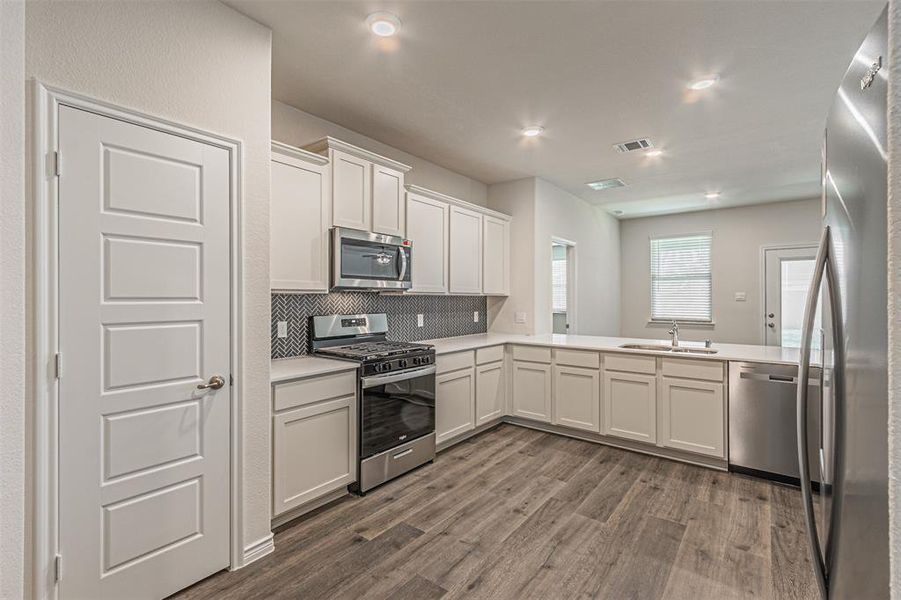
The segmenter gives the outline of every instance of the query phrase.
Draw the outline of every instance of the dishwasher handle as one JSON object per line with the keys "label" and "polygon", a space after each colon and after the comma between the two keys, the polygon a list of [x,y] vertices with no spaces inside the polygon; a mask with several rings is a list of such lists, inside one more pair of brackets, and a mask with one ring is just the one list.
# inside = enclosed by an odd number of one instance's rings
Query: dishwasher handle
{"label": "dishwasher handle", "polygon": [[[739,376],[740,378],[745,379],[770,382],[781,384],[798,384],[798,378],[790,376],[778,375],[762,373],[746,372],[741,372]],[[816,379],[808,379],[808,385],[815,387],[819,386],[819,381]]]}

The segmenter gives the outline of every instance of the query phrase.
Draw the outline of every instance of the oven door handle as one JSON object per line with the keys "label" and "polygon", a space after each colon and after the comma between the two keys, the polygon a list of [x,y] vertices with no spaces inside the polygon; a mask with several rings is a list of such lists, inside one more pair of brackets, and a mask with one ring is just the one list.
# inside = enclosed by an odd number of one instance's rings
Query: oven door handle
{"label": "oven door handle", "polygon": [[435,365],[431,365],[426,367],[409,370],[382,375],[363,377],[361,380],[362,388],[366,389],[378,386],[433,374],[437,371]]}

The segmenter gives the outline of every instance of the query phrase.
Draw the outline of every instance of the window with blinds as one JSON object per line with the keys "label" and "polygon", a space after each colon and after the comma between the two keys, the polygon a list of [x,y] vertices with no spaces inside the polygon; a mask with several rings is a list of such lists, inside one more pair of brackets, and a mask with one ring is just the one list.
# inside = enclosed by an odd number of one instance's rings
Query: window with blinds
{"label": "window with blinds", "polygon": [[708,322],[712,320],[711,233],[673,237],[655,238],[650,240],[652,315],[652,320]]}
{"label": "window with blinds", "polygon": [[567,310],[567,272],[566,249],[564,246],[559,246],[555,245],[553,248],[552,273],[552,311],[555,313],[565,313]]}

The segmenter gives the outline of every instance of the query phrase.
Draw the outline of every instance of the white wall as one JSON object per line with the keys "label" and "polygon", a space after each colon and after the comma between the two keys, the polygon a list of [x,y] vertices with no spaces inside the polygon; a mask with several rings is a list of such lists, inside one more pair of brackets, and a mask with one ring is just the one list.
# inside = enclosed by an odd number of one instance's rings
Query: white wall
{"label": "white wall", "polygon": [[412,170],[406,174],[405,183],[416,185],[480,205],[485,206],[487,201],[487,188],[485,184],[405,152],[334,123],[275,100],[272,103],[272,139],[295,146],[302,146],[327,136],[334,137],[387,157],[412,166]]}
{"label": "white wall", "polygon": [[888,108],[889,116],[888,141],[889,161],[888,165],[889,187],[888,218],[888,319],[889,435],[889,486],[891,581],[892,598],[901,598],[901,374],[901,297],[901,0],[890,0],[889,5],[889,89]]}
{"label": "white wall", "polygon": [[244,312],[243,370],[236,377],[244,401],[243,510],[243,543],[246,547],[270,535],[270,416],[269,379],[270,344],[269,243],[269,188],[271,81],[271,31],[218,2],[118,2],[109,0],[85,2],[28,2],[26,8],[26,75],[56,86],[187,125],[242,140],[244,153],[241,180],[243,184]]}
{"label": "white wall", "polygon": [[[683,325],[679,333],[684,339],[695,340],[711,339],[720,342],[763,344],[761,250],[762,246],[782,244],[818,243],[821,227],[819,199],[804,200],[625,220],[621,221],[622,257],[622,310],[621,335],[628,337],[649,338],[666,337],[667,326],[648,323],[650,316],[650,300],[649,239],[654,236],[711,231],[713,235],[712,250],[713,314],[715,325],[711,327]],[[735,302],[734,292],[746,292],[746,302]]]}
{"label": "white wall", "polygon": [[552,333],[551,250],[551,237],[562,238],[575,244],[576,327],[570,333],[586,335],[618,335],[620,320],[620,222],[604,211],[540,178],[536,179],[535,198],[534,266],[535,270],[535,334]]}
{"label": "white wall", "polygon": [[26,598],[25,525],[26,521],[25,482],[26,447],[25,428],[25,272],[26,250],[25,246],[24,83],[25,25],[24,3],[16,1],[0,2],[0,158],[0,272],[0,598]]}
{"label": "white wall", "polygon": [[[535,178],[529,178],[514,181],[490,185],[488,189],[488,207],[512,216],[510,239],[511,247],[510,251],[511,259],[510,296],[505,298],[493,297],[488,298],[488,326],[490,331],[509,333],[528,334],[534,333],[535,323],[534,271],[535,191]],[[514,315],[518,311],[526,314],[526,322],[521,324],[514,323]]]}

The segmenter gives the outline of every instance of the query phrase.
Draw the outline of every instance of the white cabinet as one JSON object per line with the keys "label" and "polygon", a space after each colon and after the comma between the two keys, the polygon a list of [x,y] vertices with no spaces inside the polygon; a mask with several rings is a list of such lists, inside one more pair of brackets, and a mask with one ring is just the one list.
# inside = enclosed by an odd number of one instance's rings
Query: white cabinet
{"label": "white cabinet", "polygon": [[456,206],[450,206],[450,293],[482,295],[482,215],[477,212]]}
{"label": "white cabinet", "polygon": [[436,442],[441,443],[474,428],[475,424],[474,410],[475,406],[475,370],[472,366],[464,369],[441,374],[436,376]]}
{"label": "white cabinet", "polygon": [[478,426],[503,416],[505,404],[505,376],[504,361],[500,361],[476,366],[476,425]]}
{"label": "white cabinet", "polygon": [[483,229],[482,272],[482,288],[485,295],[509,296],[510,258],[509,254],[510,238],[510,221],[485,214],[482,221]]}
{"label": "white cabinet", "polygon": [[[659,444],[666,447],[704,454],[721,458],[725,458],[724,386],[722,382],[699,381],[661,376],[659,386],[659,402],[661,414]],[[710,364],[711,367],[717,366],[722,368],[721,364]]]}
{"label": "white cabinet", "polygon": [[371,230],[375,232],[394,236],[403,237],[405,232],[406,216],[405,218],[406,207],[404,189],[404,172],[381,165],[375,164],[372,167],[372,219]]}
{"label": "white cabinet", "polygon": [[303,406],[274,414],[273,423],[273,516],[279,515],[356,481],[356,422],[356,395],[351,395]]}
{"label": "white cabinet", "polygon": [[410,191],[407,195],[407,238],[411,239],[413,251],[412,273],[413,293],[447,293],[449,280],[448,269],[449,225],[450,207],[447,203]]}
{"label": "white cabinet", "polygon": [[551,396],[552,392],[551,371],[552,365],[514,360],[512,377],[513,385],[512,405],[513,415],[543,422],[551,422]]}
{"label": "white cabinet", "polygon": [[328,260],[331,196],[328,160],[322,156],[274,142],[272,146],[270,218],[270,277],[272,290],[287,291],[327,292],[328,288]]}
{"label": "white cabinet", "polygon": [[403,236],[406,223],[404,189],[404,174],[410,170],[409,166],[331,137],[327,137],[307,146],[307,150],[327,156],[331,164],[332,213],[331,225],[392,235]]}
{"label": "white cabinet", "polygon": [[553,370],[554,379],[553,394],[553,423],[559,425],[600,433],[600,373],[598,369],[574,367],[556,365]]}
{"label": "white cabinet", "polygon": [[607,370],[604,374],[604,434],[644,442],[654,443],[656,439],[656,376],[646,374],[611,372]]}

